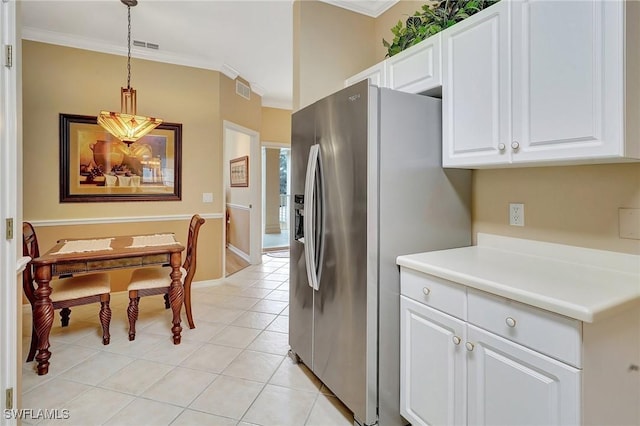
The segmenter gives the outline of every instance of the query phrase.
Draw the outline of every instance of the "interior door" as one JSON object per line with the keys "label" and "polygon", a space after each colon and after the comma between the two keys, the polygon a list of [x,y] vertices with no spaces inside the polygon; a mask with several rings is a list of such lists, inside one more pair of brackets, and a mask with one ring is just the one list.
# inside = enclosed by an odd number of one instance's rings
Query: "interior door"
{"label": "interior door", "polygon": [[[19,353],[19,336],[17,331],[21,326],[21,312],[17,312],[18,299],[21,295],[17,282],[18,239],[21,219],[18,207],[18,192],[22,187],[19,167],[19,151],[18,138],[20,125],[18,103],[20,89],[18,85],[17,74],[19,70],[19,45],[16,41],[16,1],[1,1],[0,6],[0,42],[3,58],[0,69],[0,225],[2,230],[0,234],[0,275],[2,284],[0,289],[0,402],[3,408],[16,408],[19,394],[18,381],[20,361],[16,358]],[[5,57],[6,46],[12,46],[11,65]],[[4,418],[3,424],[16,425],[16,419]],[[7,401],[7,389],[13,389],[11,400]],[[12,226],[7,223],[8,219],[12,219]]]}

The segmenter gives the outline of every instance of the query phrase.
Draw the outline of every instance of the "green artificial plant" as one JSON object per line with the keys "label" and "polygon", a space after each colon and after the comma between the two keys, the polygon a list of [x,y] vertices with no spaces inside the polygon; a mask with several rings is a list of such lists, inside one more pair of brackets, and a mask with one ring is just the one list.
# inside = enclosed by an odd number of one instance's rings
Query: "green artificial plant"
{"label": "green artificial plant", "polygon": [[416,11],[414,15],[407,18],[404,24],[401,19],[391,30],[394,36],[392,42],[390,43],[383,39],[383,44],[387,51],[386,57],[390,57],[459,22],[499,1],[500,0],[443,0],[441,1],[433,1],[422,6],[422,10]]}

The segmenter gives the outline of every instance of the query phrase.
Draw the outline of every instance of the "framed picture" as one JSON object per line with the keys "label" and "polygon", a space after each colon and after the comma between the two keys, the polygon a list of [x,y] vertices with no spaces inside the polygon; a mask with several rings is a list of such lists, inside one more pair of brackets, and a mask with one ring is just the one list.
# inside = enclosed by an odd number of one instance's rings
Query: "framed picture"
{"label": "framed picture", "polygon": [[230,187],[249,187],[249,173],[248,164],[249,156],[244,156],[230,160]]}
{"label": "framed picture", "polygon": [[59,118],[60,130],[60,202],[156,201],[166,201],[181,200],[181,145],[182,125],[175,123],[163,123],[148,134],[132,144],[125,144],[98,125],[95,116],[60,114]]}

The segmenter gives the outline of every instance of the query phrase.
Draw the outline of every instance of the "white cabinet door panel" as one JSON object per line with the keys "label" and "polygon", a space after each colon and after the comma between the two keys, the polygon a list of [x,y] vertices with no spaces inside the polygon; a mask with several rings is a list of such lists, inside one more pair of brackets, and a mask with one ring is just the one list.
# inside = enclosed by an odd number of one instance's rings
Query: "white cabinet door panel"
{"label": "white cabinet door panel", "polygon": [[413,426],[438,424],[447,425],[462,425],[466,423],[466,381],[464,339],[465,326],[463,322],[441,312],[418,303],[402,295],[401,297],[401,413]]}
{"label": "white cabinet door panel", "polygon": [[468,424],[473,425],[571,425],[580,424],[580,409],[581,371],[468,324],[467,331],[467,342],[473,345],[467,356],[468,380]]}
{"label": "white cabinet door panel", "polygon": [[437,34],[404,51],[393,56],[386,60],[386,67],[389,84],[388,87],[393,89],[411,93],[421,93],[430,89],[433,89],[442,85],[441,76],[441,34]]}
{"label": "white cabinet door panel", "polygon": [[510,82],[508,40],[508,11],[510,2],[503,1],[486,10],[485,13],[473,16],[444,31],[442,36],[443,64],[443,165],[451,167],[459,165],[483,165],[509,163],[509,153],[505,146],[509,143],[510,98],[509,94]]}
{"label": "white cabinet door panel", "polygon": [[594,0],[584,1],[570,1],[527,0],[512,2],[512,19],[513,139],[520,145],[512,156],[514,162],[573,159],[623,155],[622,110],[623,105],[622,86],[623,75],[622,60],[623,2]]}
{"label": "white cabinet door panel", "polygon": [[386,71],[383,63],[379,63],[347,79],[345,82],[345,87],[356,83],[369,78],[370,83],[379,87],[386,87]]}

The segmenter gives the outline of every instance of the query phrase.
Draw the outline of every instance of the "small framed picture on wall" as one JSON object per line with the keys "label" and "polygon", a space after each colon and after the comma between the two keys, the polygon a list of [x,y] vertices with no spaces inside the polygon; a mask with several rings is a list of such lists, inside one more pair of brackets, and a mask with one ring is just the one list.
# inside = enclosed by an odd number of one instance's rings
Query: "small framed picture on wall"
{"label": "small framed picture on wall", "polygon": [[249,171],[248,166],[249,156],[244,156],[230,160],[230,187],[249,187]]}

